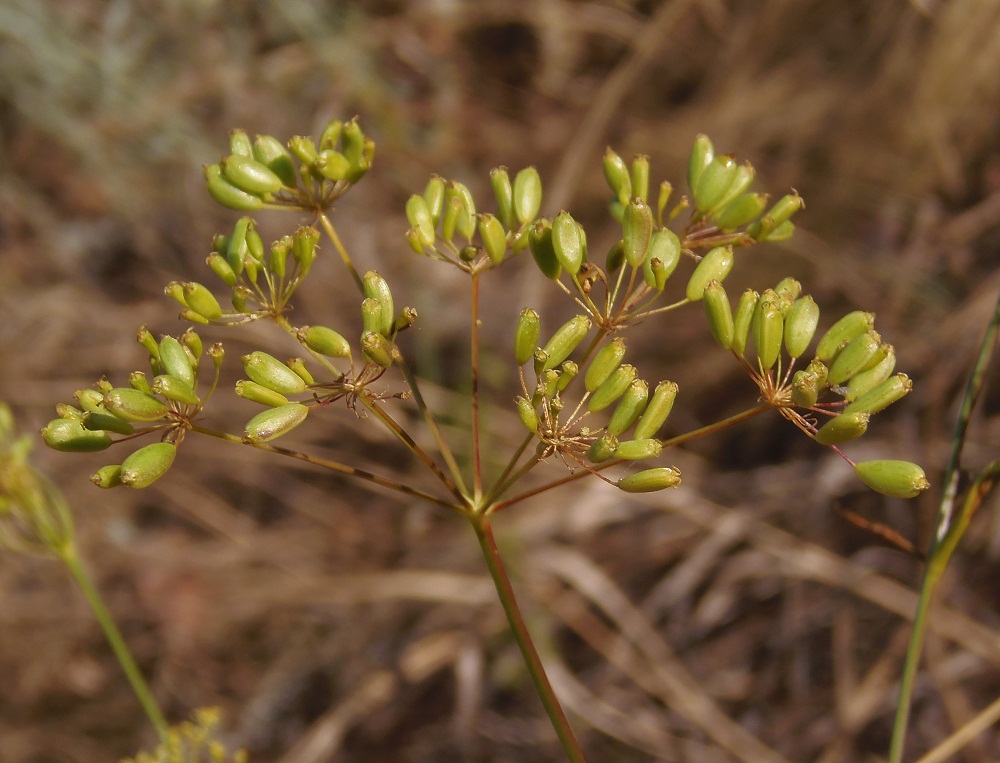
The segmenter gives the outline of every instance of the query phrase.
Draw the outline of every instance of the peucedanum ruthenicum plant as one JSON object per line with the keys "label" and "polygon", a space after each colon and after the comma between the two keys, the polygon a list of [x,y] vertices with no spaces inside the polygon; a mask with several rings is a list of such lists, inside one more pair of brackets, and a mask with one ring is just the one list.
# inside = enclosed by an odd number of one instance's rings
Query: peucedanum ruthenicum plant
{"label": "peucedanum ruthenicum plant", "polygon": [[[591,256],[584,227],[566,211],[542,218],[542,182],[534,168],[490,173],[496,211],[482,212],[465,184],[435,176],[406,202],[408,248],[430,262],[463,270],[470,283],[470,430],[459,459],[429,410],[398,337],[417,321],[415,309],[397,306],[394,293],[380,273],[359,270],[337,235],[332,207],[371,168],[374,145],[355,121],[329,123],[319,138],[295,137],[285,146],[273,137],[231,133],[229,156],[205,169],[208,192],[223,205],[242,211],[285,208],[314,216],[316,222],[265,246],[252,217],[239,218],[230,234],[215,237],[207,262],[231,304],[223,308],[213,289],[195,281],[170,283],[165,292],[182,305],[181,318],[200,326],[235,328],[255,320],[271,321],[299,351],[287,361],[260,349],[241,358],[246,377],[235,385],[237,395],[263,408],[236,435],[203,426],[200,416],[216,390],[224,351],[219,343],[206,348],[192,327],[176,338],[139,329],[138,339],[149,355],[150,372],[135,371],[122,387],[105,380],[76,394],[77,405],[62,405],[42,434],[51,448],[89,452],[152,438],[117,463],[99,468],[91,479],[100,487],[146,487],[167,473],[187,435],[198,434],[273,451],[429,501],[470,520],[534,683],[570,760],[584,758],[535,652],[493,537],[490,523],[496,512],[570,481],[593,475],[627,492],[649,492],[678,486],[681,476],[677,468],[656,463],[670,447],[774,409],[816,442],[839,452],[864,483],[888,495],[911,498],[929,486],[919,466],[889,459],[853,464],[839,446],[864,434],[871,416],[902,397],[912,388],[907,375],[895,372],[895,350],[875,331],[873,314],[856,310],[832,323],[813,345],[820,322],[820,308],[792,277],[760,292],[748,289],[732,302],[723,285],[742,249],[792,236],[792,217],[804,204],[795,192],[771,203],[767,194],[751,191],[754,169],[716,151],[707,136],[697,137],[690,155],[687,183],[691,193],[674,202],[670,183],[651,187],[649,161],[641,155],[629,163],[608,148],[602,166],[612,192],[610,213],[622,233],[601,263]],[[651,385],[626,358],[628,333],[700,301],[714,340],[732,354],[757,389],[755,406],[697,430],[663,439],[660,433],[681,391],[668,379]],[[493,270],[526,257],[576,305],[579,313],[554,331],[543,328],[540,312],[527,305],[510,331],[521,391],[511,407],[526,430],[522,442],[493,475],[484,470],[480,436],[480,295]],[[351,465],[271,444],[310,418],[326,416],[335,403],[382,425],[435,475],[442,489],[434,493]],[[319,254],[324,233],[356,285],[360,321],[350,326],[294,325],[290,302]],[[437,447],[426,450],[406,431],[394,406],[416,406]],[[513,488],[546,459],[563,462],[567,474],[511,495]]]}

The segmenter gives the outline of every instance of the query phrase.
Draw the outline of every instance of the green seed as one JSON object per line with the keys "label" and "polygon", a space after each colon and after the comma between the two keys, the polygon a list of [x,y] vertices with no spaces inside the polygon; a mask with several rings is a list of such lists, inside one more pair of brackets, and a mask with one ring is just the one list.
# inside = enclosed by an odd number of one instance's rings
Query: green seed
{"label": "green seed", "polygon": [[266,442],[286,434],[304,421],[309,413],[309,407],[299,403],[291,403],[286,405],[268,409],[256,415],[246,424],[243,439],[246,443],[254,444]]}
{"label": "green seed", "polygon": [[653,492],[678,486],[681,482],[681,476],[679,470],[673,467],[658,467],[638,472],[619,479],[617,484],[619,488],[626,492],[635,493]]}
{"label": "green seed", "polygon": [[873,460],[855,464],[855,472],[862,482],[875,491],[889,496],[901,498],[912,498],[931,487],[922,468],[915,463],[897,460]]}
{"label": "green seed", "polygon": [[125,458],[121,465],[119,476],[121,484],[135,489],[139,489],[147,487],[164,475],[172,464],[176,455],[176,447],[173,443],[159,442],[142,447]]}
{"label": "green seed", "polygon": [[881,343],[881,336],[876,331],[867,331],[849,342],[836,356],[830,366],[828,380],[831,385],[838,385],[846,382],[863,368],[874,356],[878,350]]}
{"label": "green seed", "polygon": [[847,314],[833,324],[819,340],[816,350],[816,358],[828,364],[846,344],[857,337],[873,329],[875,316],[871,313],[860,311],[854,311]]}
{"label": "green seed", "polygon": [[591,397],[588,404],[588,409],[592,412],[596,412],[609,406],[621,397],[637,375],[635,367],[629,364],[624,364],[617,367],[596,390]]}
{"label": "green seed", "polygon": [[731,246],[713,248],[700,261],[693,272],[687,285],[686,296],[689,301],[697,301],[702,299],[705,288],[713,279],[722,283],[734,265],[733,250]]}
{"label": "green seed", "polygon": [[857,438],[864,434],[868,425],[870,414],[866,412],[854,411],[856,412],[842,413],[829,420],[819,429],[815,435],[816,442],[823,445],[837,445]]}
{"label": "green seed", "polygon": [[653,437],[662,427],[671,412],[678,390],[678,385],[671,381],[662,381],[657,384],[647,405],[637,423],[633,434],[638,441]]}
{"label": "green seed", "polygon": [[566,322],[552,337],[542,349],[547,355],[547,359],[543,365],[543,370],[552,369],[559,365],[576,349],[586,336],[592,325],[590,319],[583,315],[578,315]]}
{"label": "green seed", "polygon": [[512,202],[515,215],[518,221],[523,224],[533,221],[536,217],[540,209],[542,198],[542,185],[540,175],[534,167],[526,167],[516,174],[513,184],[513,197]]}
{"label": "green seed", "polygon": [[713,280],[706,286],[703,296],[703,302],[712,335],[723,348],[728,349],[732,346],[734,335],[734,325],[730,302],[723,286],[718,281]]}
{"label": "green seed", "polygon": [[107,410],[122,419],[134,422],[152,422],[163,418],[169,411],[169,407],[160,400],[152,395],[136,389],[128,388],[114,388],[104,395],[104,405]]}
{"label": "green seed", "polygon": [[608,147],[605,152],[602,161],[602,167],[606,181],[619,202],[624,206],[628,204],[633,195],[631,179],[631,175],[625,162],[620,155]]}
{"label": "green seed", "polygon": [[552,245],[557,259],[560,264],[568,273],[575,275],[580,271],[584,257],[584,247],[580,227],[568,212],[561,211],[552,222]]}
{"label": "green seed", "polygon": [[94,452],[104,450],[113,443],[107,431],[92,431],[85,428],[80,421],[63,418],[59,418],[51,421],[40,431],[46,445],[55,450],[63,452]]}
{"label": "green seed", "polygon": [[638,268],[643,262],[649,249],[653,227],[652,209],[640,198],[636,197],[625,207],[622,223],[622,237],[625,260],[634,268]]}
{"label": "green seed", "polygon": [[795,300],[785,317],[784,324],[784,343],[789,356],[793,358],[798,358],[806,351],[815,333],[819,317],[819,308],[811,296],[807,295]]}
{"label": "green seed", "polygon": [[540,332],[540,318],[538,312],[531,308],[525,308],[520,314],[515,333],[515,358],[518,365],[522,366],[532,359],[535,349],[537,349]]}
{"label": "green seed", "polygon": [[659,440],[651,438],[639,439],[621,441],[615,454],[615,457],[623,460],[634,461],[658,457],[662,452],[662,444]]}
{"label": "green seed", "polygon": [[844,409],[844,413],[857,412],[866,412],[872,414],[879,412],[908,394],[912,389],[912,382],[906,374],[901,373],[891,376],[848,404]]}
{"label": "green seed", "polygon": [[306,386],[304,381],[291,369],[287,365],[270,355],[261,351],[255,351],[241,358],[246,373],[251,380],[267,388],[284,395],[297,394],[305,391]]}
{"label": "green seed", "polygon": [[641,379],[635,379],[629,385],[620,399],[607,425],[607,432],[615,436],[620,435],[635,423],[644,411],[648,401],[649,393],[647,383]]}
{"label": "green seed", "polygon": [[588,392],[594,393],[621,364],[626,350],[625,338],[617,337],[598,351],[588,366],[584,379],[584,385]]}

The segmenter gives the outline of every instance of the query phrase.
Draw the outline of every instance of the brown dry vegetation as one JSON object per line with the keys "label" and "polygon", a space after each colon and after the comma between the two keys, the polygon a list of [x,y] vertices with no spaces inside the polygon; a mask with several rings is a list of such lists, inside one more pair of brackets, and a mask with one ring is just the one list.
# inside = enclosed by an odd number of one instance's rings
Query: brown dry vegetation
{"label": "brown dry vegetation", "polygon": [[[538,165],[547,188],[546,214],[566,207],[598,226],[607,196],[598,161],[605,144],[651,155],[655,178],[682,179],[686,151],[698,131],[753,162],[767,191],[797,187],[809,204],[789,245],[749,254],[738,277],[760,288],[789,273],[801,279],[830,317],[856,307],[873,309],[917,390],[874,425],[854,455],[913,458],[937,477],[946,457],[955,404],[1000,283],[1000,5],[993,0],[842,2],[771,0],[361,2],[125,2],[5,0],[0,10],[0,389],[27,429],[42,426],[55,404],[103,374],[119,381],[142,360],[131,334],[140,322],[159,332],[181,330],[159,288],[174,277],[210,280],[202,263],[210,236],[235,219],[203,194],[200,164],[218,160],[230,126],[284,137],[316,130],[329,118],[359,115],[379,144],[375,170],[335,210],[335,221],[359,262],[388,274],[399,300],[421,310],[420,342],[439,357],[422,374],[446,385],[434,396],[444,406],[464,355],[464,281],[407,253],[401,203],[434,172],[464,180],[485,199],[489,167]],[[98,491],[85,480],[102,459],[37,453],[74,504],[84,556],[172,719],[203,705],[222,706],[231,740],[268,762],[558,761],[561,755],[521,665],[467,526],[428,508],[235,447],[207,445],[194,438],[168,477],[146,492]],[[838,506],[860,511],[924,545],[937,493],[904,504],[862,490],[842,462],[772,415],[672,455],[686,477],[682,489],[636,501],[591,480],[517,509],[497,522],[531,621],[591,761],[763,761],[748,739],[773,749],[773,761],[876,761],[884,756],[920,564],[837,517]],[[79,595],[56,563],[4,554],[0,558],[0,757],[1,763],[102,763],[134,752],[152,736]],[[909,743],[914,760],[1000,694],[1000,530],[994,501],[980,512],[947,579],[932,624]],[[734,365],[712,350],[701,317],[693,312],[645,342],[644,377],[678,379],[683,390],[674,425],[680,431],[737,410],[755,395]],[[502,285],[484,329],[500,353],[489,378],[507,409],[509,321],[527,303],[552,317],[565,308],[558,292],[518,276]],[[417,471],[366,422],[334,412],[299,438],[381,470]],[[326,257],[295,310],[319,322],[355,321],[356,299],[342,291],[337,263]],[[994,382],[975,421],[966,459],[971,468],[995,457],[1000,438],[1000,388]],[[1000,759],[1000,735],[989,731],[952,760],[986,763]],[[213,419],[237,428],[251,409],[221,395]],[[490,415],[499,454],[518,433],[508,411]],[[227,344],[230,369],[249,344],[206,329]],[[601,252],[613,235],[605,224],[590,243]],[[281,219],[266,218],[264,231],[283,232]]]}

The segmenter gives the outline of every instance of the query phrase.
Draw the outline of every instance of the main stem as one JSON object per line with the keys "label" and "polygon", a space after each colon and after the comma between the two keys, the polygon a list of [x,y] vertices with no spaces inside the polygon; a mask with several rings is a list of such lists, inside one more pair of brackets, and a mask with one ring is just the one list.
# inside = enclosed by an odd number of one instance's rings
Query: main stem
{"label": "main stem", "polygon": [[82,565],[73,545],[69,545],[60,552],[60,557],[83,593],[135,694],[162,742],[166,741],[168,733],[168,725],[157,702],[136,663],[102,598]]}
{"label": "main stem", "polygon": [[535,647],[516,600],[512,585],[494,539],[489,518],[478,513],[470,519],[513,634],[540,699],[570,763],[587,763],[583,753],[566,716],[550,683],[539,655]]}

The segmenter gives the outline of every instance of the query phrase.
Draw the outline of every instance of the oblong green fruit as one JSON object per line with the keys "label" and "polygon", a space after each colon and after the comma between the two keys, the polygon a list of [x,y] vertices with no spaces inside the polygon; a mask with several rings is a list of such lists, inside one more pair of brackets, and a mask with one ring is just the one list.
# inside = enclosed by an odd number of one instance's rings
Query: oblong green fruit
{"label": "oblong green fruit", "polygon": [[444,200],[446,188],[446,182],[440,175],[432,175],[427,184],[422,194],[432,218],[434,225],[437,226],[444,206]]}
{"label": "oblong green fruit", "polygon": [[637,423],[633,434],[636,440],[643,440],[653,437],[661,428],[671,412],[678,390],[678,385],[671,381],[661,381],[656,386],[644,410]]}
{"label": "oblong green fruit", "polygon": [[821,336],[816,349],[816,358],[828,364],[847,343],[868,331],[873,330],[875,314],[858,310],[848,313],[836,322]]}
{"label": "oblong green fruit", "polygon": [[619,443],[617,437],[611,434],[604,434],[593,442],[588,450],[588,459],[593,463],[602,463],[609,460],[615,456]]}
{"label": "oblong green fruit", "polygon": [[804,408],[811,408],[817,403],[820,385],[818,383],[817,377],[806,370],[799,370],[793,375],[791,389],[791,400],[793,405]]}
{"label": "oblong green fruit", "polygon": [[642,200],[648,203],[649,189],[650,163],[649,156],[645,155],[638,155],[633,159],[630,170],[631,190],[631,196]]}
{"label": "oblong green fruit", "polygon": [[259,195],[276,192],[282,188],[284,184],[280,177],[264,164],[249,157],[233,154],[221,162],[223,176],[234,186],[240,190],[253,195]]}
{"label": "oblong green fruit", "polygon": [[338,358],[349,358],[351,354],[350,343],[340,334],[331,328],[319,325],[312,325],[299,330],[298,336],[306,345],[311,350],[327,357]]}
{"label": "oblong green fruit", "polygon": [[816,432],[815,437],[816,442],[823,445],[837,445],[857,438],[864,434],[867,429],[870,416],[867,412],[856,411],[854,412],[842,413],[829,420]]}
{"label": "oblong green fruit", "polygon": [[845,413],[860,411],[872,414],[880,411],[902,398],[912,390],[912,382],[906,374],[900,373],[888,378],[848,404],[844,409]]}
{"label": "oblong green fruit", "polygon": [[286,147],[277,139],[269,135],[257,135],[254,140],[252,152],[255,159],[266,166],[279,177],[287,187],[296,187],[296,174],[293,157]]}
{"label": "oblong green fruit", "polygon": [[462,237],[468,240],[472,238],[475,232],[476,224],[476,209],[473,197],[467,186],[460,182],[452,180],[448,184],[446,190],[446,204],[450,198],[459,200],[458,214],[455,221],[455,228]]}
{"label": "oblong green fruit", "polygon": [[755,170],[749,162],[745,162],[741,165],[738,165],[727,190],[712,206],[707,212],[715,220],[715,214],[726,208],[749,188],[755,176]]}
{"label": "oblong green fruit", "polygon": [[764,193],[752,193],[744,193],[737,197],[713,216],[713,222],[723,231],[732,231],[751,222],[761,215],[765,208],[769,197]]}
{"label": "oblong green fruit", "polygon": [[504,259],[507,248],[507,237],[500,219],[489,213],[483,213],[478,216],[478,227],[479,235],[490,261],[494,264],[500,264]]}
{"label": "oblong green fruit", "polygon": [[527,430],[532,433],[537,433],[539,428],[539,418],[536,410],[531,401],[526,398],[519,396],[516,400],[516,405],[519,418]]}
{"label": "oblong green fruit", "polygon": [[188,352],[178,340],[170,336],[163,336],[159,344],[159,352],[160,362],[164,372],[182,381],[189,387],[193,388],[196,378],[194,367]]}
{"label": "oblong green fruit", "polygon": [[710,329],[713,336],[722,347],[728,349],[732,346],[734,335],[734,325],[731,307],[728,297],[722,284],[713,279],[706,287],[703,294],[703,302]]}
{"label": "oblong green fruit", "polygon": [[250,380],[238,380],[235,385],[236,394],[240,397],[259,404],[265,405],[269,407],[276,407],[290,403],[288,398],[281,394]]}
{"label": "oblong green fruit", "polygon": [[121,486],[121,464],[111,464],[100,468],[89,477],[90,481],[95,485],[102,488],[107,489],[114,487]]}
{"label": "oblong green fruit", "polygon": [[363,277],[362,284],[364,295],[368,298],[377,299],[382,309],[379,333],[388,337],[391,333],[395,315],[393,298],[387,282],[374,270],[368,270]]}
{"label": "oblong green fruit", "polygon": [[147,445],[135,451],[123,460],[119,474],[119,481],[124,485],[135,489],[139,489],[147,487],[164,475],[173,463],[176,455],[176,447],[173,443],[159,442]]}
{"label": "oblong green fruit", "polygon": [[107,410],[122,419],[133,422],[152,422],[164,418],[170,410],[168,405],[152,395],[133,388],[114,388],[104,395],[104,405]]}
{"label": "oblong green fruit", "polygon": [[562,266],[557,257],[553,244],[551,223],[544,219],[536,222],[529,231],[529,248],[538,267],[548,279],[557,280],[562,271]]}
{"label": "oblong green fruit", "polygon": [[94,431],[102,430],[123,435],[130,435],[134,433],[135,429],[130,423],[114,415],[107,412],[93,411],[87,411],[83,416],[81,422],[86,429]]}
{"label": "oblong green fruit", "polygon": [[693,195],[697,212],[706,213],[723,200],[737,176],[738,166],[734,158],[730,155],[716,155],[703,170],[693,191]]}
{"label": "oblong green fruit", "polygon": [[581,228],[568,212],[562,210],[552,222],[552,244],[557,260],[568,273],[576,275],[582,266],[584,255],[584,246],[581,234]]}
{"label": "oblong green fruit", "polygon": [[380,333],[373,331],[363,331],[361,338],[361,350],[365,357],[383,368],[387,368],[393,363],[394,357],[394,347],[387,338]]}
{"label": "oblong green fruit", "polygon": [[738,355],[742,356],[746,350],[746,345],[759,296],[755,290],[747,289],[742,293],[737,305],[734,316],[734,331],[730,349]]}
{"label": "oblong green fruit", "polygon": [[731,246],[713,248],[705,254],[694,270],[688,282],[686,290],[686,296],[688,300],[695,301],[702,299],[705,288],[713,279],[722,283],[732,269],[734,262],[733,250]]}
{"label": "oblong green fruit", "polygon": [[595,390],[588,403],[588,410],[595,412],[606,408],[621,397],[636,376],[636,368],[628,363],[618,366],[610,376]]}
{"label": "oblong green fruit", "polygon": [[622,223],[622,240],[625,259],[632,268],[637,268],[643,263],[650,245],[653,228],[653,213],[648,204],[640,198],[635,197],[624,208]]}
{"label": "oblong green fruit", "polygon": [[326,179],[336,182],[346,179],[352,170],[352,164],[343,153],[333,149],[320,150],[311,166]]}
{"label": "oblong green fruit", "polygon": [[267,388],[284,395],[298,394],[306,390],[306,385],[299,375],[285,364],[272,356],[262,351],[255,351],[241,358],[246,373],[251,380]]}
{"label": "oblong green fruit", "polygon": [[584,383],[586,390],[592,393],[596,391],[620,365],[624,357],[626,349],[625,339],[621,337],[616,337],[597,352],[591,361],[585,374]]}
{"label": "oblong green fruit", "polygon": [[779,357],[782,345],[783,331],[783,319],[779,304],[771,299],[761,298],[757,304],[752,323],[752,329],[757,356],[761,366],[766,370],[772,368]]}
{"label": "oblong green fruit", "polygon": [[304,421],[309,413],[309,407],[300,403],[289,403],[289,404],[265,410],[253,417],[245,426],[243,440],[251,444],[267,442],[288,433]]}
{"label": "oblong green fruit", "polygon": [[635,379],[629,385],[620,399],[607,424],[606,431],[610,434],[617,436],[623,433],[636,422],[645,409],[648,402],[649,393],[647,383],[641,379]]}
{"label": "oblong green fruit", "polygon": [[653,492],[678,486],[681,482],[681,475],[679,470],[673,467],[657,467],[639,472],[620,478],[616,485],[625,492],[638,493]]}
{"label": "oblong green fruit", "polygon": [[207,189],[212,198],[222,205],[235,210],[250,211],[261,209],[264,201],[258,196],[245,192],[228,181],[222,174],[221,166],[217,164],[205,166],[204,171]]}
{"label": "oblong green fruit", "polygon": [[92,431],[84,427],[81,421],[64,418],[59,418],[51,421],[40,431],[46,446],[61,452],[97,452],[107,448],[113,443],[107,431],[100,430]]}
{"label": "oblong green fruit", "polygon": [[181,379],[169,374],[162,374],[155,377],[151,383],[151,392],[155,394],[184,405],[193,406],[199,406],[201,401],[193,387]]}
{"label": "oblong green fruit", "polygon": [[829,367],[828,382],[834,386],[846,382],[863,368],[875,355],[881,345],[881,336],[876,332],[870,330],[851,340],[835,357]]}
{"label": "oblong green fruit", "polygon": [[506,167],[501,166],[493,169],[490,173],[491,186],[498,205],[497,217],[504,228],[511,229],[517,226],[513,205],[513,187]]}
{"label": "oblong green fruit", "polygon": [[602,167],[605,179],[618,201],[624,206],[628,204],[633,195],[631,179],[631,174],[627,165],[623,158],[611,148],[607,147],[602,159]]}
{"label": "oblong green fruit", "polygon": [[427,203],[423,196],[416,194],[410,196],[405,205],[405,214],[410,225],[417,233],[420,243],[427,248],[433,248],[435,241],[435,225]]}
{"label": "oblong green fruit", "polygon": [[784,342],[786,350],[791,358],[801,357],[811,342],[817,328],[819,317],[819,308],[811,296],[807,295],[794,300],[784,320]]}
{"label": "oblong green fruit", "polygon": [[521,311],[515,333],[515,358],[518,365],[522,366],[531,360],[538,345],[540,333],[540,317],[537,311],[531,308],[526,308]]}
{"label": "oblong green fruit", "polygon": [[578,315],[568,321],[561,327],[557,331],[542,349],[547,355],[547,359],[543,365],[543,370],[553,369],[564,361],[579,345],[586,336],[592,325],[590,319],[583,315]]}
{"label": "oblong green fruit", "polygon": [[[680,241],[676,234],[668,229],[662,229],[654,232],[651,236],[643,266],[644,280],[649,287],[661,292],[665,286],[666,281],[672,274],[680,261],[681,251]],[[655,260],[659,262],[659,266],[654,265]]]}
{"label": "oblong green fruit", "polygon": [[872,460],[855,464],[855,472],[863,483],[875,491],[889,496],[901,498],[913,498],[929,488],[930,484],[922,468],[915,463],[898,460]]}
{"label": "oblong green fruit", "polygon": [[693,193],[705,169],[712,161],[714,157],[714,148],[710,139],[704,134],[697,135],[689,155],[687,178],[689,188]]}
{"label": "oblong green fruit", "polygon": [[540,176],[536,168],[529,166],[519,171],[515,176],[513,184],[513,195],[512,202],[515,215],[518,221],[523,224],[533,221],[536,217],[540,209],[542,198],[542,184]]}
{"label": "oblong green fruit", "polygon": [[895,368],[896,362],[895,352],[892,345],[883,344],[876,355],[883,355],[873,366],[870,362],[864,369],[850,378],[847,385],[847,391],[844,397],[850,403],[873,389],[889,378]]}
{"label": "oblong green fruit", "polygon": [[663,447],[661,442],[654,438],[647,438],[643,439],[624,440],[620,442],[615,454],[615,457],[623,460],[634,461],[658,457],[662,452]]}

